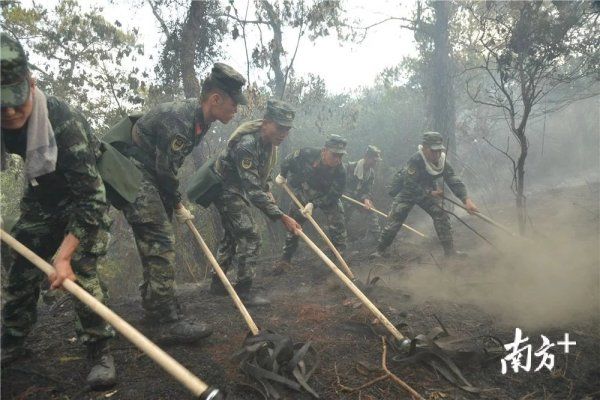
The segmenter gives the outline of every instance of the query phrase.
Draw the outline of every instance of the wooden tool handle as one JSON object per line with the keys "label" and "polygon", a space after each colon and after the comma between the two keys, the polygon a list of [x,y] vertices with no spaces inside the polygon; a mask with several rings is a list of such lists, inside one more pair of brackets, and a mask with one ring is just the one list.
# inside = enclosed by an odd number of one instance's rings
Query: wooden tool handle
{"label": "wooden tool handle", "polygon": [[[219,390],[210,388],[202,381],[128,323],[78,285],[74,282],[68,279],[63,282],[62,287],[89,307],[111,325],[126,338],[158,364],[196,396],[203,396],[208,397]],[[49,276],[55,271],[53,267],[5,231],[0,229],[0,236],[2,240]]]}
{"label": "wooden tool handle", "polygon": [[403,335],[398,330],[360,290],[313,242],[301,231],[297,231],[297,235],[301,237],[308,245],[343,282],[359,299],[382,323],[386,328],[396,339],[401,340],[405,339]]}
{"label": "wooden tool handle", "polygon": [[[480,212],[476,212],[473,214],[488,223],[504,231],[510,235],[515,237],[519,236],[514,233],[508,228],[501,224],[495,221],[489,217],[485,215]],[[451,203],[464,210],[468,212],[468,209],[463,205],[445,196],[443,198]]]}
{"label": "wooden tool handle", "polygon": [[189,228],[196,239],[203,252],[209,260],[213,268],[219,277],[236,306],[242,315],[251,332],[255,335],[259,334],[259,329],[255,323],[244,305],[222,269],[219,265],[216,259],[206,244],[191,220],[187,220],[186,223]]}
{"label": "wooden tool handle", "polygon": [[[428,237],[427,236],[421,232],[409,226],[410,225],[403,224],[402,226],[407,229],[420,236],[424,238]],[[364,204],[357,200],[350,197],[346,195],[342,195],[342,199],[343,198],[348,201],[352,202],[363,207],[364,207]],[[368,208],[368,210],[372,211],[378,214],[387,218],[389,217],[388,215],[374,208]]]}
{"label": "wooden tool handle", "polygon": [[[310,222],[320,235],[334,254],[337,260],[339,261],[345,272],[351,279],[355,279],[354,275],[345,261],[326,234],[314,219],[311,215],[304,215]],[[304,207],[297,197],[285,182],[282,185],[285,190],[292,199],[301,210],[304,208]]]}

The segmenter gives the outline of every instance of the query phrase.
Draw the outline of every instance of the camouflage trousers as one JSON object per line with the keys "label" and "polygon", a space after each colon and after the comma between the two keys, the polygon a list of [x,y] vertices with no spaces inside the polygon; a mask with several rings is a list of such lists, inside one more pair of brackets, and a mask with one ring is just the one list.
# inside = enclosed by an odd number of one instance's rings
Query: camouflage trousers
{"label": "camouflage trousers", "polygon": [[371,211],[366,210],[362,207],[355,204],[346,204],[344,208],[345,216],[346,226],[349,227],[349,223],[353,215],[357,213],[361,221],[365,220],[366,229],[361,237],[367,238],[371,238],[378,239],[381,232],[381,226],[380,228],[379,218],[377,214]]}
{"label": "camouflage trousers", "polygon": [[453,248],[452,230],[448,214],[443,211],[436,205],[441,205],[440,200],[432,196],[427,195],[418,197],[416,200],[410,196],[400,193],[393,201],[390,214],[388,218],[388,222],[384,228],[379,239],[378,246],[378,251],[383,251],[389,247],[398,233],[412,208],[416,204],[429,214],[433,220],[435,230],[442,245],[446,253],[452,252]]}
{"label": "camouflage trousers", "polygon": [[[13,250],[10,250],[5,259],[8,263],[5,270],[3,291],[4,303],[2,311],[2,328],[3,348],[22,342],[31,331],[37,320],[37,304],[40,294],[40,286],[47,277],[43,272]],[[10,232],[14,237],[42,258],[49,261],[58,249],[64,237],[70,212],[51,212],[37,204],[21,203],[21,216]],[[106,216],[105,225],[95,234],[80,240],[80,244],[71,264],[79,285],[104,304],[107,299],[106,288],[97,276],[97,260],[106,253],[109,237],[108,229],[110,224]],[[88,344],[113,337],[115,331],[103,319],[75,298],[73,302],[76,315],[75,328],[80,342]]]}
{"label": "camouflage trousers", "polygon": [[[335,247],[342,252],[346,247],[347,234],[344,213],[344,208],[340,199],[332,206],[324,208],[320,208],[326,220],[326,225],[322,227]],[[290,261],[298,246],[299,237],[293,234],[288,232],[284,243],[282,260]],[[302,225],[307,221],[294,203],[290,208],[289,215]]]}
{"label": "camouflage trousers", "polygon": [[[243,290],[249,290],[251,286],[254,275],[254,264],[260,248],[261,240],[254,221],[250,212],[250,206],[246,203],[244,199],[237,194],[224,190],[215,201],[214,203],[221,217],[222,226],[224,230],[224,235],[218,246],[217,255],[217,260],[226,273],[234,262],[237,267],[237,279],[236,288]],[[215,273],[213,279],[218,280]]]}
{"label": "camouflage trousers", "polygon": [[154,176],[144,168],[140,168],[143,175],[141,187],[137,199],[132,203],[128,203],[120,208],[132,229],[143,270],[143,280],[140,286],[143,307],[150,314],[158,317],[167,315],[179,309],[175,296],[174,272],[175,254],[174,246],[175,242],[175,237],[171,220],[171,210],[167,211]]}

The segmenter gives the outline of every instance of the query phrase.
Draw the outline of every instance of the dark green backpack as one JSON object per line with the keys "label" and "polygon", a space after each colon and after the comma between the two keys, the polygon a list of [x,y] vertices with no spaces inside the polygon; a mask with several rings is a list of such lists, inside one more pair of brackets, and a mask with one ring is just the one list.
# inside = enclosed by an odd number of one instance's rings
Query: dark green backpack
{"label": "dark green backpack", "polygon": [[188,185],[187,192],[187,196],[189,200],[203,206],[204,208],[208,208],[213,201],[221,194],[223,186],[223,178],[215,172],[215,166],[216,160],[210,159],[201,166],[192,177]]}
{"label": "dark green backpack", "polygon": [[122,154],[120,150],[132,145],[131,138],[131,131],[134,124],[143,114],[134,114],[124,118],[111,128],[107,134],[102,138],[101,149],[102,154],[97,161],[97,167],[107,189],[107,196],[109,200],[115,207],[119,208],[125,204],[134,202],[137,197],[142,181],[142,173],[128,157]]}

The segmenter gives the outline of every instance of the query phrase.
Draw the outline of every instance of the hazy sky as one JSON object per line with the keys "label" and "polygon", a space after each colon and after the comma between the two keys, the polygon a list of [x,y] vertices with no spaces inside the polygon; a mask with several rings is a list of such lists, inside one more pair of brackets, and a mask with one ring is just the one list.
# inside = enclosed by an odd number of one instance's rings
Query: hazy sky
{"label": "hazy sky", "polygon": [[[416,54],[412,31],[400,28],[398,21],[390,21],[370,29],[364,41],[360,43],[340,43],[335,35],[312,42],[306,37],[301,41],[294,66],[297,75],[316,74],[325,79],[328,90],[336,92],[372,85],[377,75],[385,68],[398,65],[404,56]],[[162,40],[159,27],[148,5],[133,11],[130,2],[122,0],[104,6],[104,15],[109,21],[119,20],[125,29],[138,28],[147,54],[158,55],[158,42]],[[403,17],[410,17],[413,1],[402,2],[385,0],[374,0],[366,1],[352,0],[343,3],[350,19],[360,19],[360,26],[366,26],[382,20],[390,16]],[[246,68],[246,57],[242,40],[233,41],[230,34],[222,44],[225,56],[222,61],[227,62],[245,74]],[[283,32],[284,38],[284,45],[291,58],[296,42],[297,30],[288,30]],[[251,73],[251,80],[265,81],[265,71],[253,69]],[[236,6],[241,13],[246,7],[246,1],[236,1]],[[257,39],[257,35],[249,34],[249,48]],[[270,38],[263,29],[266,42]],[[251,7],[249,17],[253,15]]]}

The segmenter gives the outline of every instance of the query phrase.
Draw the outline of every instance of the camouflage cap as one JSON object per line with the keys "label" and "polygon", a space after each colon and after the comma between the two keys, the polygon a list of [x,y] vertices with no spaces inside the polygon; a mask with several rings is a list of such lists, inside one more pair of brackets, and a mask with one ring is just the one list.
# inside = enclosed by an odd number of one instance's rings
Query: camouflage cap
{"label": "camouflage cap", "polygon": [[333,134],[328,137],[328,138],[325,144],[325,148],[326,148],[332,152],[338,154],[347,154],[346,150],[347,142],[344,138],[339,135]]}
{"label": "camouflage cap", "polygon": [[273,121],[282,126],[291,128],[295,116],[295,112],[291,105],[281,100],[274,99],[270,99],[267,103],[266,111],[264,117]]}
{"label": "camouflage cap", "polygon": [[429,147],[432,150],[445,150],[443,143],[443,138],[441,134],[437,132],[424,132],[422,139],[422,145]]}
{"label": "camouflage cap", "polygon": [[27,57],[22,47],[18,41],[3,32],[0,37],[1,91],[0,99],[2,107],[17,107],[23,105],[29,97],[30,87],[27,77],[29,72]]}
{"label": "camouflage cap", "polygon": [[373,157],[377,159],[381,159],[381,150],[377,147],[373,145],[368,145],[367,148],[365,155],[368,156]]}
{"label": "camouflage cap", "polygon": [[238,104],[245,105],[247,104],[247,100],[242,92],[242,88],[246,82],[245,78],[242,75],[229,65],[222,63],[215,63],[208,78],[219,88],[227,93]]}

